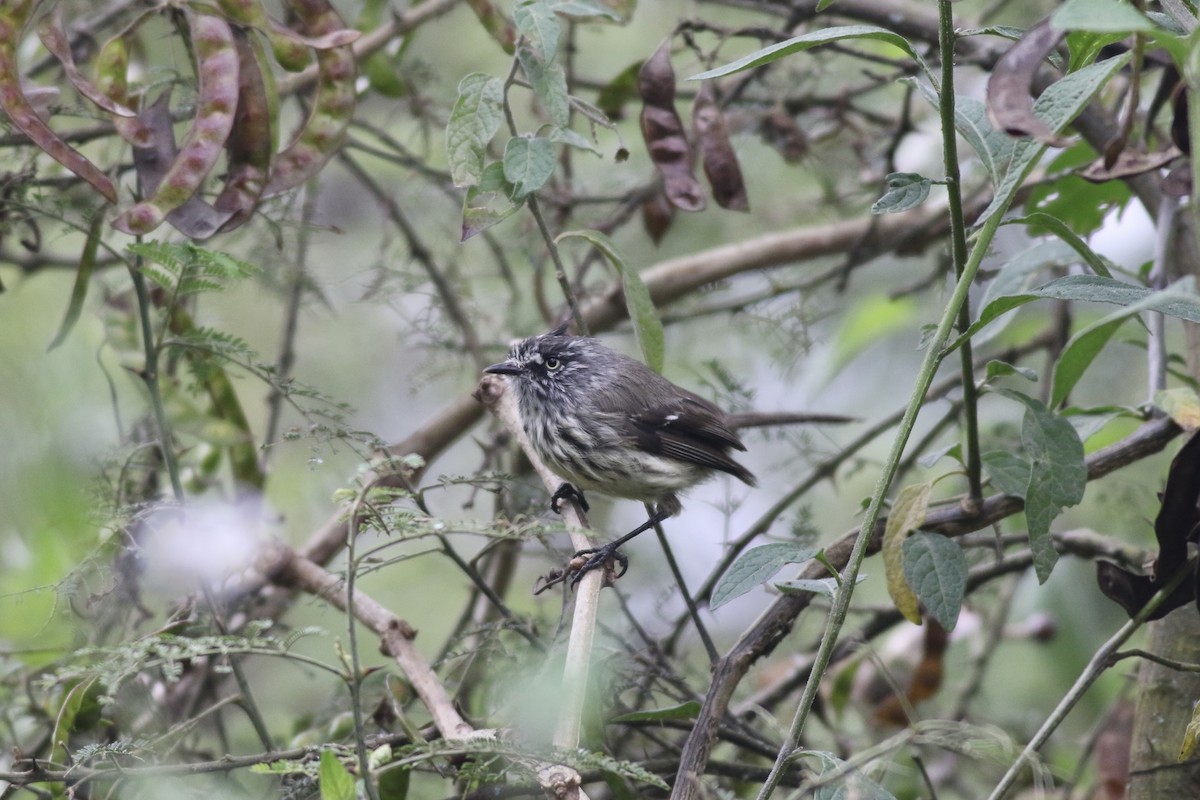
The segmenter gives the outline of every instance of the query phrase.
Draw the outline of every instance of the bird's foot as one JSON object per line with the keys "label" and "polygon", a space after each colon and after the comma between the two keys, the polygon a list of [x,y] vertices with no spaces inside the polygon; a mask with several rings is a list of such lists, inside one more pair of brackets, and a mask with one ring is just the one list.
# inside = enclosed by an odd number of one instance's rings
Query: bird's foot
{"label": "bird's foot", "polygon": [[628,568],[628,557],[617,549],[617,542],[597,548],[590,548],[578,551],[564,569],[555,569],[549,574],[540,578],[532,594],[537,595],[558,584],[568,582],[573,590],[585,574],[598,568],[604,568],[604,585],[610,585],[625,574]]}
{"label": "bird's foot", "polygon": [[568,482],[562,482],[551,497],[550,504],[552,511],[561,514],[561,504],[564,499],[574,500],[584,513],[588,512],[590,507],[582,491],[578,489]]}
{"label": "bird's foot", "polygon": [[[620,578],[628,571],[629,558],[618,549],[619,543],[614,542],[597,548],[588,548],[576,552],[568,567],[567,574],[571,576],[570,585],[573,589],[580,581],[585,574],[601,567],[605,570],[604,583],[610,585]],[[619,572],[614,568],[619,565]]]}

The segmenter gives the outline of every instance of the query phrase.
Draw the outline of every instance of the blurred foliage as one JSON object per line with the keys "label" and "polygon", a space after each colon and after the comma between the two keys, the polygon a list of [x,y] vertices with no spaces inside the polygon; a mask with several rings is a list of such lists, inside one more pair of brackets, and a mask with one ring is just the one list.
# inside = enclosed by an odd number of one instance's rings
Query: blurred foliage
{"label": "blurred foliage", "polygon": [[[549,765],[578,771],[591,797],[758,795],[778,759],[857,525],[930,344],[968,247],[980,272],[903,454],[881,558],[874,545],[809,723],[779,790],[877,797],[984,797],[1106,639],[1171,577],[1143,566],[1188,566],[1189,514],[1158,515],[1168,462],[1152,456],[1179,432],[1155,415],[1195,427],[1194,359],[1173,320],[1200,321],[1188,253],[1193,20],[1125,3],[954,3],[957,175],[945,175],[938,19],[932,4],[529,0],[110,2],[19,0],[0,7],[0,95],[7,162],[0,175],[0,443],[0,564],[0,796],[435,798],[545,788]],[[741,416],[760,489],[706,484],[667,531],[706,629],[702,637],[652,544],[631,547],[632,572],[605,595],[579,749],[550,746],[566,700],[559,689],[567,631],[558,597],[528,590],[569,556],[562,527],[507,436],[468,394],[509,341],[573,318]],[[1084,793],[1100,780],[1089,753],[1120,687],[1119,666],[1106,672],[1024,780],[1056,780]],[[1112,445],[1133,465],[1099,483],[1087,479],[1098,449]],[[1190,463],[1175,462],[1170,506],[1194,509]],[[473,734],[452,736],[430,704],[431,681]],[[594,526],[615,533],[640,511],[597,503]],[[813,410],[856,416],[851,426],[796,427]],[[1094,562],[1120,579],[1118,607],[1099,593]],[[722,654],[760,647],[713,672],[703,638]],[[328,583],[315,588],[286,567],[300,561]],[[421,631],[400,656],[387,631]],[[1162,751],[1178,752],[1183,728],[1163,730]],[[374,608],[395,615],[393,628],[373,627]],[[362,595],[348,610],[337,599],[348,585]],[[1194,614],[1190,583],[1172,599]]]}

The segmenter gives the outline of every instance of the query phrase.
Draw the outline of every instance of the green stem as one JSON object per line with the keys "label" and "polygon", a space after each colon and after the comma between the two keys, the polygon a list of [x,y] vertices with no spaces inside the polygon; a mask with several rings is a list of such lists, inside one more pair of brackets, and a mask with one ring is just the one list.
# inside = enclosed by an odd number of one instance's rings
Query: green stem
{"label": "green stem", "polygon": [[155,345],[150,316],[150,304],[144,278],[141,271],[142,257],[138,256],[130,271],[137,301],[145,355],[145,365],[141,376],[147,388],[154,413],[160,441],[160,448],[171,482],[176,503],[183,505],[184,495],[177,458],[171,445],[171,433],[161,394],[158,373],[159,348]]}
{"label": "green stem", "polygon": [[[945,347],[957,319],[960,327],[969,322],[967,300],[970,288],[1000,224],[1004,213],[993,214],[982,228],[968,259],[957,164],[954,119],[953,82],[953,22],[948,0],[939,0],[939,35],[943,65],[940,108],[951,209],[952,241],[957,277],[956,285],[923,360],[908,404],[843,573],[812,670],[787,736],[769,776],[758,796],[758,800],[767,800],[778,784],[788,763],[799,743],[823,676],[828,667],[847,615],[859,572],[891,484],[896,474],[922,404],[945,352]],[[977,453],[977,431],[974,410],[974,383],[970,352],[964,344],[964,401],[968,430],[968,452]],[[972,484],[972,494],[977,497],[978,487]],[[972,479],[978,482],[978,470]]]}
{"label": "green stem", "polygon": [[862,525],[856,538],[827,622],[827,626],[814,661],[814,665],[786,740],[767,781],[758,795],[758,800],[766,800],[776,787],[791,756],[798,744],[823,676],[830,662],[847,614],[859,571],[872,537],[891,483],[897,471],[927,390],[931,385],[958,314],[958,310],[965,300],[978,269],[1002,220],[1003,214],[997,213],[988,219],[981,231],[927,350],[906,410],[876,486]]}
{"label": "green stem", "polygon": [[[961,279],[967,258],[966,225],[964,218],[955,122],[954,55],[955,38],[950,0],[939,0],[939,39],[941,66],[940,117],[943,141],[944,166],[950,216],[952,255],[956,278]],[[960,350],[964,422],[965,454],[968,482],[968,508],[978,508],[982,495],[977,409],[977,392],[975,384],[972,348],[968,339]],[[969,297],[963,300],[958,313],[958,328],[961,333],[968,329],[971,321]]]}

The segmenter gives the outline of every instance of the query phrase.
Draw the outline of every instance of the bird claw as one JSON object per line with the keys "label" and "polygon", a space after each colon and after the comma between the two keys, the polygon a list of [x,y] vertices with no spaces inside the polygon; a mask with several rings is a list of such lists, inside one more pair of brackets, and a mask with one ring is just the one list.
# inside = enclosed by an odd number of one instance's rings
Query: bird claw
{"label": "bird claw", "polygon": [[563,482],[558,487],[550,499],[550,506],[553,512],[562,514],[561,505],[562,501],[566,499],[572,500],[577,503],[581,510],[586,513],[591,509],[582,491],[578,489],[568,482]]}
{"label": "bird claw", "polygon": [[[611,585],[628,571],[629,558],[611,544],[597,548],[589,548],[576,552],[565,569],[556,569],[539,579],[532,594],[539,595],[555,585],[567,582],[572,590],[578,585],[584,575],[598,568],[605,568],[604,585]],[[618,572],[613,567],[614,563],[620,567]]]}
{"label": "bird claw", "polygon": [[[588,548],[576,552],[567,571],[571,576],[570,586],[573,590],[578,584],[584,575],[593,570],[603,567],[605,571],[604,581],[605,585],[610,585],[622,577],[628,571],[629,558],[613,545],[609,544],[598,548]],[[614,574],[613,562],[620,566],[620,570]],[[579,564],[579,560],[586,556],[586,560]]]}

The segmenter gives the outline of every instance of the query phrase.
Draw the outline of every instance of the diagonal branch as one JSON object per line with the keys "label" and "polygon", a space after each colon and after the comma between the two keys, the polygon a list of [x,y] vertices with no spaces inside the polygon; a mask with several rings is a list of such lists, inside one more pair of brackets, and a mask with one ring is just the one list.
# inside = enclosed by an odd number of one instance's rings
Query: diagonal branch
{"label": "diagonal branch", "polygon": [[[755,661],[771,653],[790,631],[796,619],[811,603],[812,594],[785,594],[774,601],[716,665],[711,685],[691,734],[685,744],[672,798],[676,800],[694,800],[702,796],[697,777],[703,774],[716,737],[717,726],[727,712],[734,691]],[[1086,459],[1089,482],[1160,451],[1182,431],[1170,418],[1159,418],[1146,423],[1126,439],[1095,452]],[[1020,498],[999,494],[984,499],[977,514],[971,514],[956,505],[930,511],[921,529],[956,536],[982,529],[1021,511],[1025,505]],[[839,572],[847,563],[857,534],[857,529],[844,535],[823,550],[827,560]],[[877,520],[867,553],[879,552],[887,518]],[[825,565],[815,562],[800,573],[802,578],[817,579],[829,576]]]}

